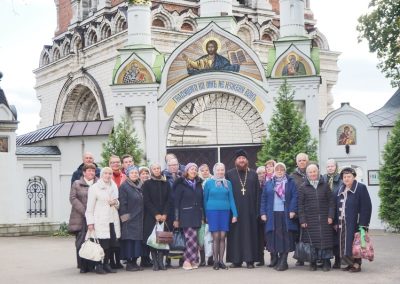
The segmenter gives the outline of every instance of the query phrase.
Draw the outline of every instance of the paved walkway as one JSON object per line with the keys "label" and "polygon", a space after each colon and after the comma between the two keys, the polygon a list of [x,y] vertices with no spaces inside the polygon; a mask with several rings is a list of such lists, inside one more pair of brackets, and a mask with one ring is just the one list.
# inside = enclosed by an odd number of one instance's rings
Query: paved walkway
{"label": "paved walkway", "polygon": [[364,262],[361,273],[352,274],[347,272],[337,271],[324,272],[320,271],[314,272],[308,271],[307,267],[295,267],[293,259],[290,259],[289,270],[284,272],[278,272],[272,269],[265,267],[249,270],[245,268],[215,271],[210,267],[189,271],[181,269],[171,269],[167,271],[154,272],[150,270],[138,272],[127,272],[120,269],[117,274],[97,275],[92,273],[81,275],[75,267],[74,244],[74,238],[50,237],[30,237],[0,238],[0,283],[4,284],[29,283],[70,283],[74,284],[83,283],[105,283],[109,284],[114,283],[175,284],[185,283],[194,284],[222,284],[293,283],[305,284],[320,283],[360,283],[364,284],[371,283],[400,283],[400,234],[388,234],[379,232],[373,232],[372,237],[375,248],[376,258],[374,262]]}

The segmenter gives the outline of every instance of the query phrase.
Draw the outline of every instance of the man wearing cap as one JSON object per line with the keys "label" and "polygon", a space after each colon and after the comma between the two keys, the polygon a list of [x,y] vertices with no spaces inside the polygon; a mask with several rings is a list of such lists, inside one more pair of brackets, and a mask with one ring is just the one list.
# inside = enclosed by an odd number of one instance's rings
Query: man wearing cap
{"label": "man wearing cap", "polygon": [[227,172],[226,177],[232,184],[235,201],[238,212],[237,222],[230,224],[230,230],[227,237],[227,253],[226,257],[227,261],[232,263],[231,267],[236,268],[241,267],[243,262],[246,262],[248,269],[254,268],[254,262],[259,261],[258,256],[258,228],[257,218],[259,214],[259,201],[258,194],[260,190],[260,186],[257,173],[248,167],[248,157],[246,151],[242,149],[235,152],[235,167]]}

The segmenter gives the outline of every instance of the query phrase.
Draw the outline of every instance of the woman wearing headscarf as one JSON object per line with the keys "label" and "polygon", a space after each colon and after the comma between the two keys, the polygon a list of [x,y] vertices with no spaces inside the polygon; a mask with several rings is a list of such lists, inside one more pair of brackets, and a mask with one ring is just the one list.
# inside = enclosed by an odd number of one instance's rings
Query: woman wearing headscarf
{"label": "woman wearing headscarf", "polygon": [[[144,219],[144,241],[148,239],[152,232],[156,222],[162,223],[168,221],[168,216],[170,200],[170,192],[171,190],[170,185],[166,179],[161,173],[161,168],[160,164],[156,163],[150,166],[150,171],[151,175],[149,180],[145,181],[142,187],[143,191],[145,212]],[[150,250],[153,261],[153,271],[166,270],[166,267],[164,261],[164,257],[168,252],[164,250],[158,250],[148,246],[146,246],[146,251]]]}
{"label": "woman wearing headscarf", "polygon": [[294,238],[297,231],[298,227],[294,219],[297,212],[297,191],[294,179],[286,174],[286,166],[282,163],[276,163],[274,170],[274,175],[272,179],[266,183],[263,190],[261,200],[261,207],[260,211],[261,219],[266,222],[265,227],[267,245],[267,249],[272,255],[271,265],[268,267],[273,267],[278,271],[283,271],[288,269],[287,257],[289,252],[294,251]]}
{"label": "woman wearing headscarf", "polygon": [[137,263],[137,259],[141,256],[142,252],[143,228],[143,214],[144,210],[143,201],[143,196],[141,188],[142,184],[139,178],[139,172],[137,166],[129,166],[126,170],[127,178],[121,185],[119,189],[119,201],[120,205],[119,209],[120,219],[122,224],[121,233],[121,258],[127,261],[126,270],[129,271],[136,271],[141,270]]}
{"label": "woman wearing headscarf", "polygon": [[198,166],[194,163],[188,163],[185,168],[185,173],[183,177],[177,179],[173,185],[175,194],[175,215],[174,228],[183,228],[186,242],[185,245],[183,269],[188,270],[198,268],[199,262],[198,258],[199,250],[197,236],[197,229],[200,228],[204,220],[203,203],[203,196],[202,181],[198,176]]}
{"label": "woman wearing headscarf", "polygon": [[330,259],[333,255],[332,249],[333,245],[333,221],[335,209],[333,196],[327,183],[324,182],[320,175],[318,166],[315,164],[309,164],[306,169],[307,178],[304,184],[299,189],[298,197],[299,219],[302,231],[302,241],[306,243],[311,243],[314,250],[312,260],[310,263],[310,270],[313,271],[317,270],[317,261],[322,261],[322,267],[323,271],[329,271],[331,267]]}
{"label": "woman wearing headscarf", "polygon": [[[335,198],[337,197],[338,191],[342,184],[343,184],[338,170],[338,166],[337,162],[333,159],[329,159],[326,164],[326,168],[327,172],[323,177],[324,182],[326,182],[329,186],[330,190],[331,190],[334,197]],[[335,257],[334,265],[331,267],[334,269],[340,269],[341,265],[340,257],[339,242],[339,236],[337,233],[337,226],[334,226],[335,229],[333,234],[333,243],[334,241],[333,249],[333,253]]]}
{"label": "woman wearing headscarf", "polygon": [[119,196],[117,185],[112,180],[113,172],[111,168],[105,166],[101,171],[99,180],[90,187],[88,193],[88,199],[87,208],[85,214],[89,232],[99,239],[99,243],[103,249],[105,254],[103,262],[96,265],[95,269],[97,273],[101,274],[108,273],[116,273],[116,270],[110,267],[111,250],[119,249],[119,244],[118,240],[121,234],[120,229],[120,224],[118,211],[119,205],[118,195]]}
{"label": "woman wearing headscarf", "polygon": [[89,271],[93,268],[93,262],[79,257],[79,250],[83,242],[87,232],[87,228],[85,214],[86,209],[87,205],[88,193],[89,187],[97,181],[97,177],[95,176],[96,170],[96,166],[93,164],[84,164],[82,168],[83,176],[79,180],[75,180],[71,186],[70,195],[70,202],[72,206],[71,211],[70,217],[68,225],[69,231],[76,235],[76,239],[77,263],[81,273],[85,273]]}
{"label": "woman wearing headscarf", "polygon": [[216,163],[213,168],[213,177],[206,182],[204,188],[204,206],[206,213],[207,221],[209,226],[209,230],[212,234],[213,240],[213,253],[214,263],[213,267],[215,270],[222,269],[227,269],[227,268],[223,261],[225,250],[226,234],[229,230],[229,222],[236,223],[238,215],[230,181],[225,179],[225,165],[222,163]]}
{"label": "woman wearing headscarf", "polygon": [[340,248],[340,255],[342,262],[349,265],[341,270],[352,272],[361,272],[361,258],[353,258],[352,253],[352,246],[355,233],[362,229],[367,230],[370,222],[372,210],[372,203],[366,186],[356,180],[356,171],[349,167],[343,169],[340,174],[343,184],[340,188],[337,195],[336,200],[337,209],[336,214],[338,217],[338,229]]}

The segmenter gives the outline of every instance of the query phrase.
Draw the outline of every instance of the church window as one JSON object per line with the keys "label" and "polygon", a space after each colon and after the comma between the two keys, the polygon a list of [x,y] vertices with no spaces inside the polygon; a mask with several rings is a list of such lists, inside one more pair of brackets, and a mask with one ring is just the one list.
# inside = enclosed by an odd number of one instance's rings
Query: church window
{"label": "church window", "polygon": [[103,39],[107,38],[111,36],[111,29],[109,25],[107,24],[106,24],[102,27],[101,34],[101,39]]}
{"label": "church window", "polygon": [[186,31],[193,31],[193,26],[191,24],[187,23],[183,23],[181,27],[181,30]]}
{"label": "church window", "polygon": [[152,23],[152,26],[156,27],[165,28],[165,24],[164,21],[163,21],[160,19],[154,19]]}
{"label": "church window", "polygon": [[39,176],[35,176],[30,178],[29,179],[26,188],[26,192],[27,210],[26,212],[28,217],[30,218],[47,217],[47,185],[46,180]]}

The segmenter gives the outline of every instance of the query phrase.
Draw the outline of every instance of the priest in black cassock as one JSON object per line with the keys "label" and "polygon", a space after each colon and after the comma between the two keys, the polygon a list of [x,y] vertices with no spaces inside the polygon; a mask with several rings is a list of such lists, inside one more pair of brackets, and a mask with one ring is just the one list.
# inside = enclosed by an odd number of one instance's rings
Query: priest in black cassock
{"label": "priest in black cassock", "polygon": [[235,167],[227,172],[226,177],[232,184],[235,202],[238,212],[237,223],[230,223],[230,229],[227,236],[227,250],[226,261],[232,263],[231,267],[236,268],[241,267],[243,262],[246,262],[247,268],[254,268],[254,262],[259,261],[258,257],[258,233],[257,229],[258,223],[257,218],[259,214],[259,201],[258,195],[260,188],[257,173],[248,167],[248,160],[246,151],[242,149],[235,152]]}

